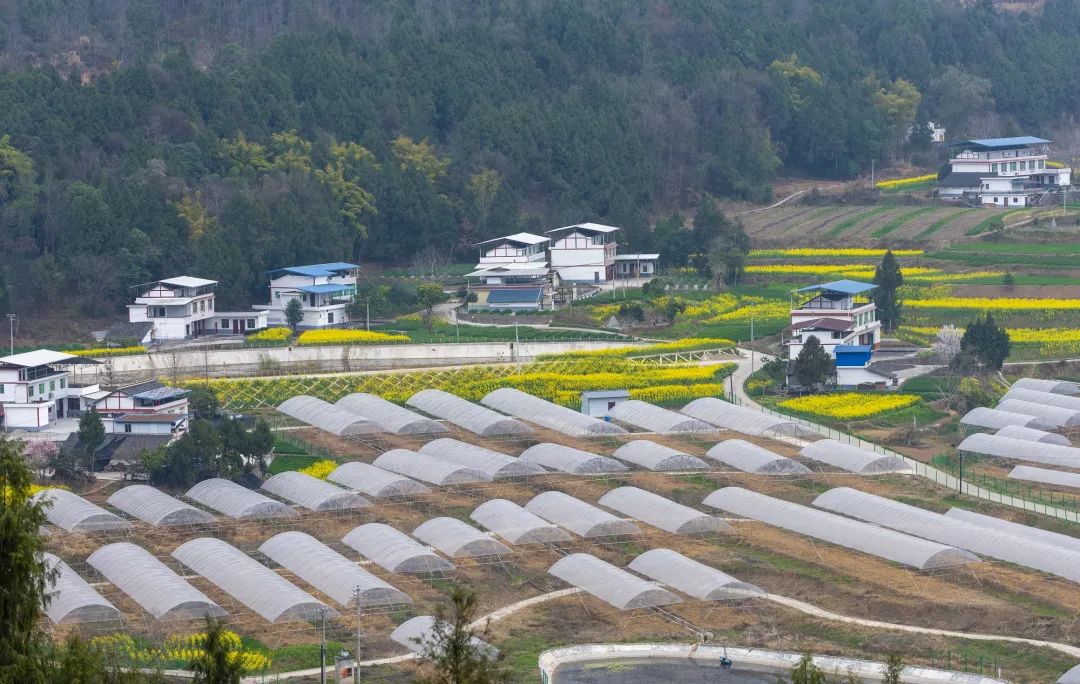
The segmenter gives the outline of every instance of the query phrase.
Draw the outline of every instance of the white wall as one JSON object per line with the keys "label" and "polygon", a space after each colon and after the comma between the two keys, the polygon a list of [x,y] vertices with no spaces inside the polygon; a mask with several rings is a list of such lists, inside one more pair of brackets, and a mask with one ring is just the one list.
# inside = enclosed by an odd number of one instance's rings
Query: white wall
{"label": "white wall", "polygon": [[47,426],[49,422],[49,408],[53,405],[51,402],[22,404],[4,404],[4,424],[7,429],[21,428],[31,430],[42,428]]}

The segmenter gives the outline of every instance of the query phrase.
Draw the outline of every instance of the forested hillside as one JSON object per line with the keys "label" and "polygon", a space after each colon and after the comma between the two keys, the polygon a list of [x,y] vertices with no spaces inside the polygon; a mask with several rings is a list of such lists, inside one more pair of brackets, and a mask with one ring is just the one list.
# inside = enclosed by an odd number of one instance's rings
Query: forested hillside
{"label": "forested hillside", "polygon": [[470,253],[465,245],[497,233],[541,229],[585,219],[621,224],[634,247],[653,248],[650,220],[696,204],[704,195],[764,201],[775,173],[784,169],[817,177],[847,178],[911,152],[903,137],[912,122],[932,118],[956,133],[1052,132],[1067,124],[1080,104],[1080,0],[1048,0],[1040,13],[999,14],[988,1],[967,6],[943,0],[488,0],[477,2],[310,0],[299,2],[252,0],[5,0],[0,9],[0,297],[2,310],[76,307],[90,315],[119,310],[131,284],[183,272],[220,279],[222,305],[244,305],[259,294],[266,268],[289,263],[346,259],[399,261],[428,244]]}

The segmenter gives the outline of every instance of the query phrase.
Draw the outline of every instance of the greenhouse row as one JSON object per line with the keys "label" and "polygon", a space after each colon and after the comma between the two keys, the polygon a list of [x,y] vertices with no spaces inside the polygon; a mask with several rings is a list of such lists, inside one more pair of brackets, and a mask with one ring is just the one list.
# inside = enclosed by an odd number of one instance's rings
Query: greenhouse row
{"label": "greenhouse row", "polygon": [[818,435],[813,430],[790,419],[730,403],[722,399],[707,397],[694,400],[682,408],[682,413],[715,426],[753,436],[806,438]]}
{"label": "greenhouse row", "polygon": [[807,474],[811,472],[809,468],[793,459],[782,456],[762,447],[740,439],[729,439],[718,443],[709,449],[706,454],[709,458],[713,459],[744,472],[763,474]]}
{"label": "greenhouse row", "polygon": [[599,499],[598,503],[629,517],[665,531],[675,534],[733,533],[734,531],[728,523],[710,515],[670,500],[657,494],[636,487],[627,486],[617,488],[606,493]]}
{"label": "greenhouse row", "polygon": [[801,456],[851,472],[861,474],[908,473],[913,469],[902,458],[882,454],[832,439],[823,439],[804,446],[800,451]]}
{"label": "greenhouse row", "polygon": [[1057,466],[1080,468],[1080,448],[1044,443],[1038,444],[1037,449],[1031,441],[1004,437],[995,434],[975,433],[966,437],[957,447],[958,452],[963,452]]}
{"label": "greenhouse row", "polygon": [[1080,473],[1075,473],[1020,465],[1015,467],[1008,475],[1010,479],[1075,488],[1080,488]]}
{"label": "greenhouse row", "polygon": [[482,404],[514,417],[524,419],[542,426],[573,437],[585,438],[626,433],[624,429],[609,422],[597,419],[574,410],[545,400],[513,388],[500,388],[489,393],[480,400]]}

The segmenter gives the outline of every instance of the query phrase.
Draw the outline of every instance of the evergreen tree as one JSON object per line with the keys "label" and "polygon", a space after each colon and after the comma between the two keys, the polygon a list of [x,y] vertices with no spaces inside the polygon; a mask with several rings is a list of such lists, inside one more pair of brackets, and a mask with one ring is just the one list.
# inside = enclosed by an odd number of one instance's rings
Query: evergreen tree
{"label": "evergreen tree", "polygon": [[877,310],[877,317],[886,331],[894,331],[900,323],[901,319],[902,305],[898,291],[903,284],[903,276],[897,260],[890,249],[888,250],[875,270],[874,283],[877,287],[872,294],[872,298]]}
{"label": "evergreen tree", "polygon": [[901,684],[902,680],[901,677],[904,667],[901,656],[897,653],[890,653],[887,660],[885,676],[882,681],[882,684]]}
{"label": "evergreen tree", "polygon": [[284,312],[285,319],[288,326],[295,332],[299,324],[303,321],[304,317],[303,307],[299,299],[293,297],[286,305]]}
{"label": "evergreen tree", "polygon": [[811,335],[807,338],[795,360],[793,372],[798,384],[809,389],[825,383],[835,376],[835,361],[824,348],[816,336]]}
{"label": "evergreen tree", "polygon": [[1000,370],[1005,360],[1009,355],[1011,346],[1009,337],[1005,328],[997,324],[991,313],[987,312],[984,319],[972,321],[967,326],[960,342],[961,353],[959,357],[968,356],[976,368],[992,371]]}
{"label": "evergreen tree", "polygon": [[813,661],[813,656],[809,653],[805,653],[793,669],[791,675],[791,684],[828,684],[828,680],[825,674]]}
{"label": "evergreen tree", "polygon": [[93,471],[94,455],[99,447],[104,443],[106,435],[103,423],[95,408],[91,408],[80,416],[78,432],[77,431],[78,440],[86,460],[87,470]]}
{"label": "evergreen tree", "polygon": [[510,681],[510,673],[500,664],[501,655],[495,656],[476,640],[490,640],[490,632],[487,626],[478,632],[469,626],[477,619],[478,605],[476,595],[471,591],[455,586],[451,594],[449,610],[441,604],[436,612],[436,621],[432,634],[427,641],[420,643],[424,650],[424,657],[433,664],[433,672],[417,679],[423,684],[502,684]]}
{"label": "evergreen tree", "polygon": [[188,666],[194,674],[193,680],[194,684],[239,684],[246,672],[236,644],[228,638],[223,620],[207,617],[205,634],[201,638],[201,650]]}

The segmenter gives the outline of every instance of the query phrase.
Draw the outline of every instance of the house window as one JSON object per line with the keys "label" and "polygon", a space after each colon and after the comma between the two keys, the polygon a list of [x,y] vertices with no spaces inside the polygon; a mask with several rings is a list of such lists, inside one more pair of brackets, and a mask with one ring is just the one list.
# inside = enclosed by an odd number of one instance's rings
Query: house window
{"label": "house window", "polygon": [[32,384],[28,385],[28,397],[33,397],[34,395],[34,387]]}
{"label": "house window", "polygon": [[997,173],[998,169],[998,165],[996,163],[992,163],[994,164],[991,164],[991,172],[993,173]]}
{"label": "house window", "polygon": [[1008,170],[1012,171],[1016,171],[1017,169],[1017,163],[1015,162],[1011,162],[1009,163],[1010,169]]}
{"label": "house window", "polygon": [[[66,386],[66,378],[61,378],[59,382],[60,389],[64,389]],[[2,391],[2,386],[0,386],[0,391]]]}
{"label": "house window", "polygon": [[4,384],[0,384],[0,394],[4,394],[5,392],[5,386]]}
{"label": "house window", "polygon": [[127,433],[131,433],[132,431],[132,426],[129,424],[125,424],[124,427],[124,432]]}
{"label": "house window", "polygon": [[1038,163],[1038,169],[1040,170],[1044,170],[1045,168],[1045,161],[1043,160],[1039,160]]}
{"label": "house window", "polygon": [[280,292],[275,291],[274,294],[274,299],[279,300],[280,300]]}
{"label": "house window", "polygon": [[228,329],[229,327],[229,319],[222,319],[220,325],[221,329]]}
{"label": "house window", "polygon": [[1019,198],[1015,197],[1013,197],[1013,203],[1015,204],[1019,202]]}
{"label": "house window", "polygon": [[38,394],[42,396],[45,392],[44,386],[45,387],[44,383],[40,383],[38,386]]}
{"label": "house window", "polygon": [[55,381],[50,381],[49,384],[49,390],[50,392],[54,392],[56,388],[55,385]]}
{"label": "house window", "polygon": [[328,312],[328,323],[332,325],[335,321],[335,316],[334,312]]}
{"label": "house window", "polygon": [[255,319],[247,319],[247,325],[248,329],[253,329],[257,326],[255,324]]}

